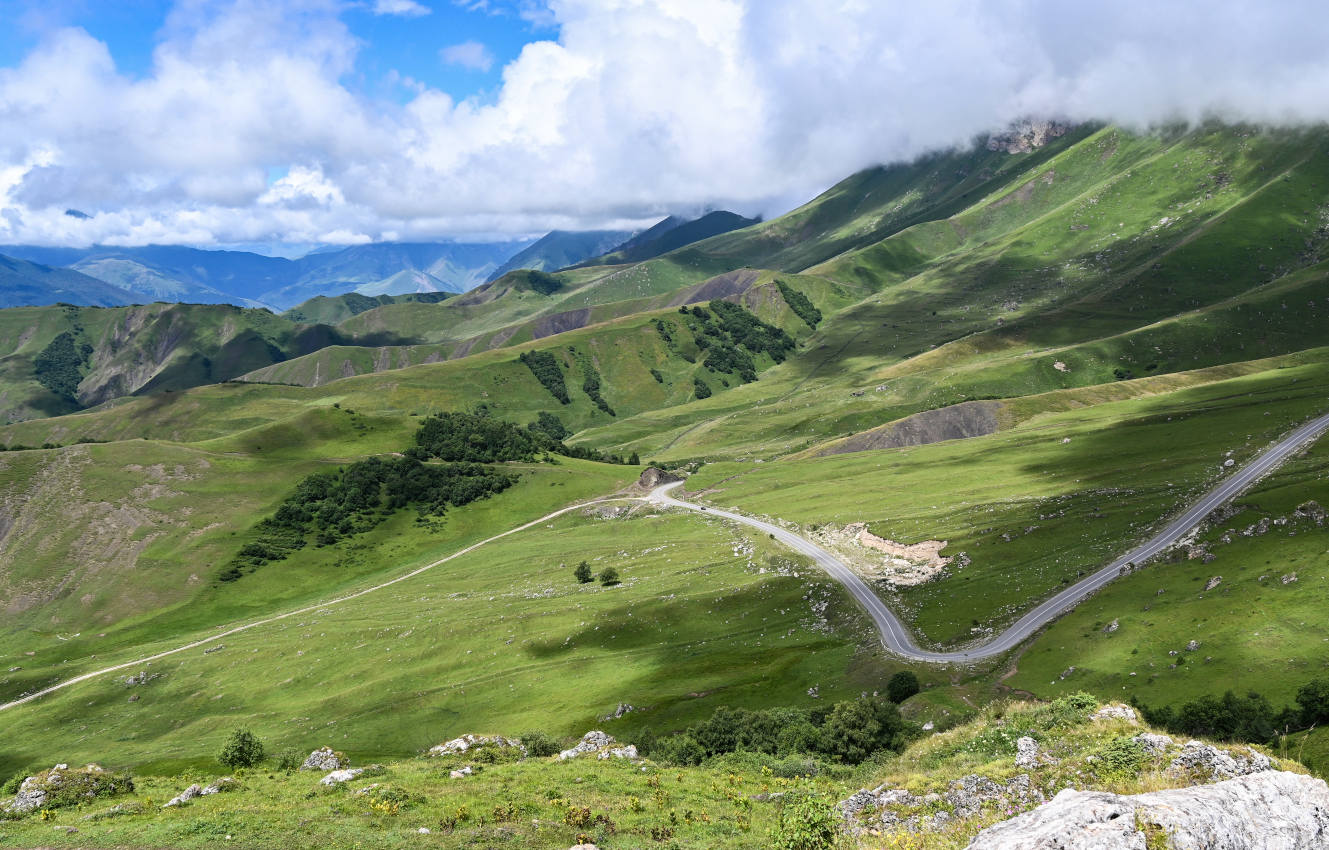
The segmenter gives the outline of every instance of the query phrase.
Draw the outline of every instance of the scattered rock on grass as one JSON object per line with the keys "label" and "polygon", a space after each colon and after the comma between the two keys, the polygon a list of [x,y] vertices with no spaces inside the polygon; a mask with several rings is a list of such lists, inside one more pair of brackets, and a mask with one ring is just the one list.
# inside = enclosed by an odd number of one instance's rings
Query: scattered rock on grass
{"label": "scattered rock on grass", "polygon": [[1222,580],[1222,576],[1212,576],[1206,583],[1204,590],[1205,592],[1212,590],[1221,584]]}
{"label": "scattered rock on grass", "polygon": [[164,808],[180,806],[189,801],[201,795],[202,791],[202,786],[195,784],[191,784],[188,788],[162,806]]}
{"label": "scattered rock on grass", "polygon": [[1038,742],[1028,736],[1022,736],[1017,741],[1017,754],[1014,765],[1018,768],[1034,768],[1047,758],[1042,754]]}
{"label": "scattered rock on grass", "polygon": [[456,779],[460,779],[473,774],[473,769],[469,764],[459,769],[453,770],[450,773],[450,778]]}
{"label": "scattered rock on grass", "polygon": [[527,754],[527,750],[525,746],[520,740],[498,736],[483,736],[471,734],[466,734],[459,737],[433,747],[428,751],[428,755],[433,757],[465,753],[472,749],[489,747],[501,749],[510,748],[519,750],[524,758]]}
{"label": "scattered rock on grass", "polygon": [[334,786],[351,780],[364,773],[364,769],[360,768],[351,768],[332,771],[320,780],[320,784],[327,786]]}

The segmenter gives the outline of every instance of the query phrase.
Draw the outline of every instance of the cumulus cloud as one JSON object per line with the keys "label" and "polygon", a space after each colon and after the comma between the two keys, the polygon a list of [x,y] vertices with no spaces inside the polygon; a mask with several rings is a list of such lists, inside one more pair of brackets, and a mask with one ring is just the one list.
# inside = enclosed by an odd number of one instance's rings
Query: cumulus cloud
{"label": "cumulus cloud", "polygon": [[441,60],[446,64],[459,66],[466,69],[487,72],[493,67],[495,57],[485,44],[475,41],[467,41],[442,48],[439,52]]}
{"label": "cumulus cloud", "polygon": [[[104,45],[79,28],[55,31],[19,63],[0,74],[0,242],[147,242],[337,241],[521,232],[639,222],[664,213],[706,205],[769,213],[811,195],[859,168],[956,145],[1027,114],[1116,121],[1136,126],[1209,117],[1282,124],[1329,121],[1329,21],[1318,0],[1177,0],[1081,4],[1050,0],[940,0],[927,4],[873,0],[559,0],[506,3],[509,12],[549,15],[558,38],[533,42],[502,69],[502,83],[488,99],[462,100],[413,80],[406,102],[373,100],[348,84],[361,43],[343,22],[341,0],[181,0],[163,29],[149,74],[122,74]],[[465,45],[438,46],[443,59],[481,68],[484,51]],[[62,215],[70,206],[94,214],[88,221]],[[268,184],[272,168],[287,169],[284,179]],[[413,5],[383,0],[375,8]]]}
{"label": "cumulus cloud", "polygon": [[409,17],[417,17],[427,15],[431,13],[430,9],[414,0],[375,0],[372,10],[375,15],[391,15]]}

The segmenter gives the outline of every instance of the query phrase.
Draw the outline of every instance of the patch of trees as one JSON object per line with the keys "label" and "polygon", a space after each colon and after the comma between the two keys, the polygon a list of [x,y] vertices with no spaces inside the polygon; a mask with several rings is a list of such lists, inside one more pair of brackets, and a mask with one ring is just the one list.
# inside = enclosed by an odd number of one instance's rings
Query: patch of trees
{"label": "patch of trees", "polygon": [[793,339],[781,329],[762,321],[741,306],[717,299],[709,302],[708,309],[698,306],[680,308],[680,314],[685,315],[698,347],[707,354],[703,364],[716,373],[737,374],[744,383],[757,380],[754,355],[767,354],[776,363],[782,362],[795,345]]}
{"label": "patch of trees", "polygon": [[511,273],[514,288],[531,290],[541,295],[548,296],[562,288],[562,283],[555,275],[539,270],[518,270]]}
{"label": "patch of trees", "polygon": [[542,411],[538,415],[537,421],[528,425],[529,429],[540,431],[554,441],[560,442],[571,433],[556,415]]}
{"label": "patch of trees", "polygon": [[556,416],[542,411],[536,422],[524,427],[491,417],[483,405],[473,413],[446,412],[433,415],[423,421],[415,436],[416,446],[406,451],[407,456],[423,460],[434,459],[456,462],[498,463],[512,461],[531,462],[546,454],[556,454],[580,459],[619,464],[626,463],[621,456],[608,454],[583,446],[568,446],[561,441],[570,433]]}
{"label": "patch of trees", "polygon": [[1329,677],[1310,681],[1301,687],[1296,694],[1295,705],[1275,710],[1265,697],[1253,691],[1241,696],[1229,690],[1221,697],[1209,695],[1175,706],[1152,707],[1137,701],[1136,706],[1147,721],[1179,734],[1229,741],[1268,743],[1281,734],[1307,729],[1329,722]]}
{"label": "patch of trees", "polygon": [[638,736],[638,749],[655,759],[678,764],[699,764],[708,758],[741,751],[781,756],[809,754],[848,764],[859,764],[875,753],[884,750],[899,752],[909,740],[908,728],[896,704],[884,698],[867,696],[816,709],[782,708],[751,710],[721,707],[708,719],[692,726],[680,734],[656,738],[648,729]]}
{"label": "patch of trees", "polygon": [[534,376],[560,403],[565,405],[571,403],[561,367],[554,355],[546,351],[531,351],[522,353],[518,360],[528,367]]}
{"label": "patch of trees", "polygon": [[554,425],[547,420],[544,427],[538,421],[535,428],[526,428],[480,413],[444,412],[425,418],[415,435],[416,447],[406,453],[421,460],[432,458],[452,462],[492,463],[514,461],[533,462],[537,456],[553,449],[556,441],[543,429]]}
{"label": "patch of trees", "polygon": [[617,415],[600,393],[601,383],[600,376],[590,356],[577,352],[578,362],[584,376],[582,386],[583,390],[599,409],[611,416]]}
{"label": "patch of trees", "polygon": [[415,445],[396,458],[372,457],[329,472],[316,473],[303,479],[272,516],[255,525],[256,538],[244,546],[218,576],[222,582],[234,581],[270,562],[281,561],[312,541],[322,547],[373,529],[399,509],[414,505],[422,521],[429,516],[440,516],[451,506],[459,507],[500,492],[517,482],[518,477],[483,464],[517,461],[531,462],[551,454],[622,465],[625,459],[582,446],[569,447],[553,436],[568,434],[560,419],[544,412],[535,423],[524,427],[491,417],[483,405],[474,412],[444,412],[425,418],[415,434]]}
{"label": "patch of trees", "polygon": [[792,311],[802,319],[810,328],[815,329],[823,317],[821,312],[804,293],[777,279],[775,282],[783,298]]}
{"label": "patch of trees", "polygon": [[699,377],[694,377],[694,390],[696,398],[699,400],[707,398],[712,395],[712,389]]}
{"label": "patch of trees", "polygon": [[450,505],[460,507],[506,489],[517,481],[517,477],[475,463],[422,464],[417,457],[382,458],[373,457],[330,472],[316,473],[305,478],[271,516],[256,524],[257,539],[243,546],[219,576],[220,581],[233,581],[267,563],[283,560],[312,540],[324,547],[375,528],[399,509],[414,504],[422,517],[442,515]]}
{"label": "patch of trees", "polygon": [[86,342],[80,344],[71,332],[66,331],[57,335],[34,359],[34,373],[38,382],[55,395],[72,404],[77,405],[76,393],[83,376],[82,371],[94,349]]}

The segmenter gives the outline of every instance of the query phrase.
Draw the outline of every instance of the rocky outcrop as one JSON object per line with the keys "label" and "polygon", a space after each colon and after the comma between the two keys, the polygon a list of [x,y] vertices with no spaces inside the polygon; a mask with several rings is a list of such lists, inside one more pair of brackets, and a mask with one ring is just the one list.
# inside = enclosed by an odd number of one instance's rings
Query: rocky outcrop
{"label": "rocky outcrop", "polygon": [[176,807],[180,806],[202,794],[202,786],[196,784],[192,784],[178,795],[163,805],[163,808]]}
{"label": "rocky outcrop", "polygon": [[1004,151],[1011,154],[1026,153],[1042,147],[1052,140],[1061,136],[1071,129],[1072,125],[1064,122],[1048,120],[1025,119],[1015,122],[1007,131],[990,136],[986,146],[989,151]]}
{"label": "rocky outcrop", "polygon": [[1329,846],[1329,788],[1321,779],[1280,771],[1267,771],[1214,784],[1125,796],[1103,792],[1061,791],[1051,802],[981,832],[968,846],[968,850],[1143,850],[1151,841],[1166,840],[1169,847],[1214,850],[1249,850],[1253,848],[1288,850],[1315,850]]}
{"label": "rocky outcrop", "polygon": [[637,486],[646,490],[650,490],[665,484],[683,480],[682,476],[653,467],[647,467],[640,476],[637,482]]}
{"label": "rocky outcrop", "polygon": [[25,778],[19,788],[15,799],[4,807],[4,811],[19,814],[27,813],[39,809],[73,805],[97,798],[132,792],[134,788],[132,780],[127,776],[111,773],[95,764],[89,764],[82,768],[71,768],[66,764],[57,764],[52,769]]}
{"label": "rocky outcrop", "polygon": [[1199,741],[1191,740],[1186,743],[1181,752],[1168,766],[1171,772],[1202,778],[1213,781],[1247,775],[1272,770],[1270,758],[1248,747],[1245,755],[1234,755]]}
{"label": "rocky outcrop", "polygon": [[205,787],[194,783],[178,795],[163,805],[163,808],[176,807],[198,797],[207,796],[234,790],[238,787],[238,783],[232,777],[224,777]]}
{"label": "rocky outcrop", "polygon": [[952,782],[945,791],[918,796],[905,789],[862,789],[837,805],[851,832],[858,832],[862,828],[883,828],[913,832],[944,825],[957,818],[967,818],[978,814],[987,803],[1026,807],[1046,799],[1042,792],[1035,788],[1028,774],[1020,774],[1003,783],[978,774],[970,774]]}
{"label": "rocky outcrop", "polygon": [[1134,724],[1139,723],[1139,717],[1135,709],[1130,706],[1120,703],[1109,703],[1096,710],[1091,718],[1097,720],[1119,720]]}
{"label": "rocky outcrop", "polygon": [[638,757],[637,749],[632,745],[614,747],[615,739],[603,731],[593,730],[585,734],[580,742],[572,748],[559,753],[559,760],[565,760],[588,754],[595,753],[599,759],[620,758],[634,759]]}
{"label": "rocky outcrop", "polygon": [[343,753],[335,751],[330,747],[324,746],[311,752],[299,768],[300,770],[323,771],[333,771],[342,769],[349,765],[349,760]]}
{"label": "rocky outcrop", "polygon": [[450,755],[460,755],[476,749],[492,748],[497,749],[513,749],[519,751],[523,758],[528,754],[525,746],[520,740],[498,736],[482,736],[471,734],[466,734],[459,737],[433,747],[428,751],[428,755],[434,757]]}
{"label": "rocky outcrop", "polygon": [[1017,739],[1017,753],[1014,765],[1018,768],[1036,768],[1048,758],[1043,754],[1037,741],[1027,735]]}

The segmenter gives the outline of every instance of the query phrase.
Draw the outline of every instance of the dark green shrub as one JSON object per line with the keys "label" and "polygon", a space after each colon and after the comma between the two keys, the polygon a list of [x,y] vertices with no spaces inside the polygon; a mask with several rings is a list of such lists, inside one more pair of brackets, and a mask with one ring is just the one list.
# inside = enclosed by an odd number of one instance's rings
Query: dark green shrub
{"label": "dark green shrub", "polygon": [[712,395],[712,391],[708,385],[699,377],[694,377],[694,389],[695,395],[698,400],[708,398]]}
{"label": "dark green shrub", "polygon": [[595,577],[587,561],[581,561],[574,570],[574,576],[579,583],[590,583],[594,581]]}
{"label": "dark green shrub", "polygon": [[264,747],[259,739],[246,729],[235,729],[223,746],[218,756],[218,761],[225,766],[233,768],[251,767],[261,762],[264,757]]}
{"label": "dark green shrub", "polygon": [[523,734],[520,738],[523,745],[527,748],[527,752],[530,757],[546,757],[558,754],[561,750],[558,741],[541,731],[530,731]]}
{"label": "dark green shrub", "polygon": [[769,847],[773,850],[830,850],[835,846],[840,824],[840,820],[832,804],[823,798],[812,796],[800,796],[788,800],[781,808],[777,825],[772,832]]}
{"label": "dark green shrub", "polygon": [[288,747],[279,752],[275,758],[277,768],[288,773],[298,770],[303,763],[306,756],[300,749],[292,747]]}
{"label": "dark green shrub", "polygon": [[678,765],[699,765],[703,761],[707,754],[704,748],[694,739],[689,735],[684,734],[658,739],[654,748],[659,760]]}
{"label": "dark green shrub", "polygon": [[883,749],[900,750],[904,743],[904,723],[895,704],[878,697],[866,697],[835,704],[822,727],[819,747],[822,752],[836,760],[851,764],[859,764],[875,751]]}
{"label": "dark green shrub", "polygon": [[1329,722],[1329,678],[1313,680],[1300,688],[1296,695],[1296,702],[1300,709],[1300,722],[1305,726]]}
{"label": "dark green shrub", "polygon": [[600,583],[604,586],[610,586],[620,584],[619,574],[615,567],[610,566],[601,571],[599,578]]}
{"label": "dark green shrub", "polygon": [[889,700],[898,704],[902,703],[907,699],[920,692],[921,688],[919,681],[915,673],[907,670],[895,673],[888,681],[886,688],[886,695]]}

